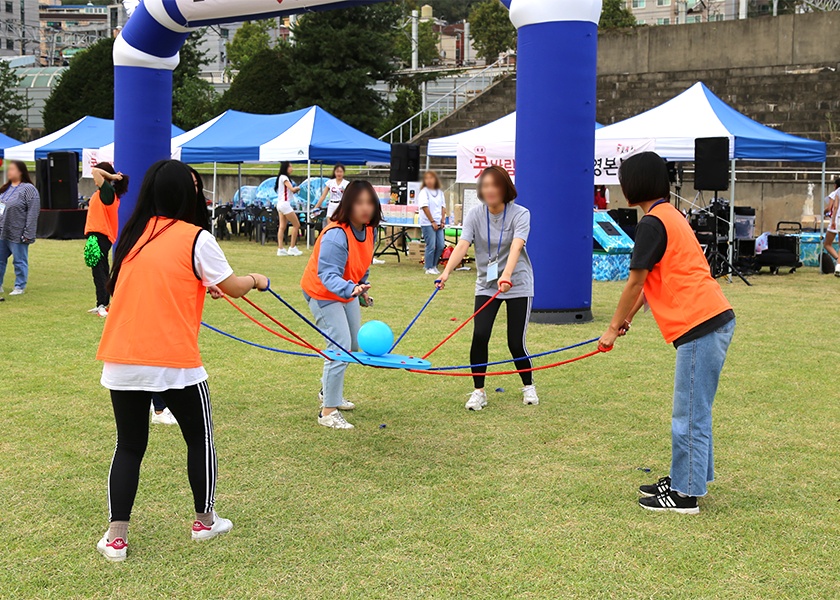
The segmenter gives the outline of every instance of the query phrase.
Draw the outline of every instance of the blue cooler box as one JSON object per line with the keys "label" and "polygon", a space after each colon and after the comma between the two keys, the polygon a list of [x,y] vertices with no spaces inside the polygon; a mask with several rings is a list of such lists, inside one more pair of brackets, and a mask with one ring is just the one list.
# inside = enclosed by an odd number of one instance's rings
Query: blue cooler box
{"label": "blue cooler box", "polygon": [[617,281],[629,279],[629,272],[630,260],[634,246],[634,242],[618,225],[607,212],[596,211],[593,215],[593,236],[594,240],[593,263],[593,279],[597,281]]}
{"label": "blue cooler box", "polygon": [[[804,266],[816,267],[820,266],[819,258],[822,250],[822,240],[818,232],[804,233],[800,234],[800,259]],[[840,251],[840,246],[835,242],[834,248]]]}

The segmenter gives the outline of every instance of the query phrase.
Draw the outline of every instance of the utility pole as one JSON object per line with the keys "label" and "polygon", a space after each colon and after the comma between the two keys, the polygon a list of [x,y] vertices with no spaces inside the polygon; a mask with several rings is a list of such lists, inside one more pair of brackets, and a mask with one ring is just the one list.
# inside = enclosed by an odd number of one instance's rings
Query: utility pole
{"label": "utility pole", "polygon": [[465,65],[469,65],[470,57],[470,41],[471,27],[469,22],[465,20],[463,30],[464,32],[463,37],[463,62]]}
{"label": "utility pole", "polygon": [[20,55],[25,57],[26,51],[26,36],[25,32],[26,24],[26,17],[25,0],[20,0],[20,11],[22,27],[23,34],[21,37],[21,42]]}
{"label": "utility pole", "polygon": [[743,20],[748,17],[748,0],[740,0],[739,7],[739,19]]}
{"label": "utility pole", "polygon": [[415,72],[419,67],[419,11],[414,9],[411,13],[411,40],[412,48],[411,67]]}

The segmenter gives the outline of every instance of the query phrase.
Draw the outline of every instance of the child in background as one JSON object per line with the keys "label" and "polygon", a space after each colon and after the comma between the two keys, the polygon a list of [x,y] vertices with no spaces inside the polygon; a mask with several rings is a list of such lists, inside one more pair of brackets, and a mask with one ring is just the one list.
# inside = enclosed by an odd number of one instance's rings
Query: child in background
{"label": "child in background", "polygon": [[838,217],[840,217],[840,177],[834,180],[835,188],[826,198],[827,204],[825,212],[830,219],[823,245],[825,251],[836,261],[834,275],[840,278],[840,258],[833,246],[838,233]]}
{"label": "child in background", "polygon": [[699,514],[698,498],[707,494],[707,483],[714,480],[712,425],[712,407],[727,352],[735,329],[735,315],[720,286],[711,276],[708,263],[693,231],[683,215],[670,202],[670,184],[665,161],[652,151],[630,156],[619,169],[620,184],[629,204],[642,208],[645,214],[637,226],[635,246],[631,260],[630,275],[608,329],[600,338],[599,346],[604,349],[612,348],[617,338],[626,334],[635,315],[644,305],[648,305],[667,343],[673,343],[677,351],[672,420],[672,457],[670,475],[651,485],[641,485],[639,504],[647,510]]}
{"label": "child in background", "polygon": [[117,429],[117,442],[108,479],[109,528],[96,547],[110,561],[123,561],[127,554],[127,531],[139,481],[139,471],[149,438],[148,406],[151,393],[159,393],[178,422],[188,448],[187,465],[195,506],[192,539],[200,542],[232,530],[232,522],[217,515],[214,508],[218,464],[215,447],[209,389],[198,346],[198,337],[206,289],[215,297],[241,297],[253,289],[267,290],[268,278],[257,273],[241,277],[234,274],[214,237],[208,231],[208,213],[188,167],[177,161],[167,160],[153,164],[143,180],[135,211],[123,229],[115,253],[113,269],[108,287],[113,299],[96,358],[104,362],[101,382],[110,392]]}
{"label": "child in background", "polygon": [[350,182],[344,178],[345,174],[345,168],[341,163],[337,163],[334,167],[331,179],[327,181],[321,197],[314,207],[316,210],[321,208],[328,195],[329,199],[326,215],[325,224],[329,224],[329,221],[335,212],[347,187]]}

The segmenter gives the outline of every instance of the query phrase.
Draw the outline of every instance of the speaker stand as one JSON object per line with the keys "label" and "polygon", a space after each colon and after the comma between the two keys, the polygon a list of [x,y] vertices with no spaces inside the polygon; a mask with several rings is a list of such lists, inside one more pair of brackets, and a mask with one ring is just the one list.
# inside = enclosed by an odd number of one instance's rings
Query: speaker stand
{"label": "speaker stand", "polygon": [[[714,241],[712,251],[708,258],[710,267],[710,271],[713,278],[728,276],[731,284],[731,275],[735,275],[743,281],[747,286],[751,287],[752,285],[740,271],[729,261],[728,257],[721,253],[718,242],[719,236],[719,225],[720,219],[715,211],[710,211],[713,219],[714,227]],[[716,265],[720,265],[727,268],[716,277]],[[716,190],[713,196],[713,205],[717,199],[717,204],[720,205],[720,199]],[[727,245],[734,243],[727,234]],[[702,192],[698,192],[698,196],[702,196]]]}

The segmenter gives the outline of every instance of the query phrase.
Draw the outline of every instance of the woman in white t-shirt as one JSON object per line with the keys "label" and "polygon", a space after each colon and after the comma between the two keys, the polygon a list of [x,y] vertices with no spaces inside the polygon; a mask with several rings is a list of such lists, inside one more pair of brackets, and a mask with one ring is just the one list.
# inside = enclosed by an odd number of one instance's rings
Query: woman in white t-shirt
{"label": "woman in white t-shirt", "polygon": [[345,173],[345,166],[338,162],[334,167],[331,179],[327,181],[321,197],[314,208],[318,209],[322,207],[329,194],[329,202],[327,206],[326,221],[328,222],[336,210],[349,183],[344,177]]}
{"label": "woman in white t-shirt", "polygon": [[[290,162],[285,161],[281,163],[275,188],[278,195],[277,208],[279,217],[278,242],[277,256],[299,256],[303,253],[297,249],[296,245],[300,230],[300,222],[292,207],[291,202],[301,187],[293,187],[290,177],[294,169]],[[289,249],[285,248],[284,240],[287,223],[291,223],[292,227]]]}
{"label": "woman in white t-shirt", "polygon": [[440,273],[437,267],[445,246],[445,195],[442,189],[438,175],[433,171],[427,171],[423,178],[423,184],[418,197],[419,221],[425,245],[425,274],[436,275]]}

